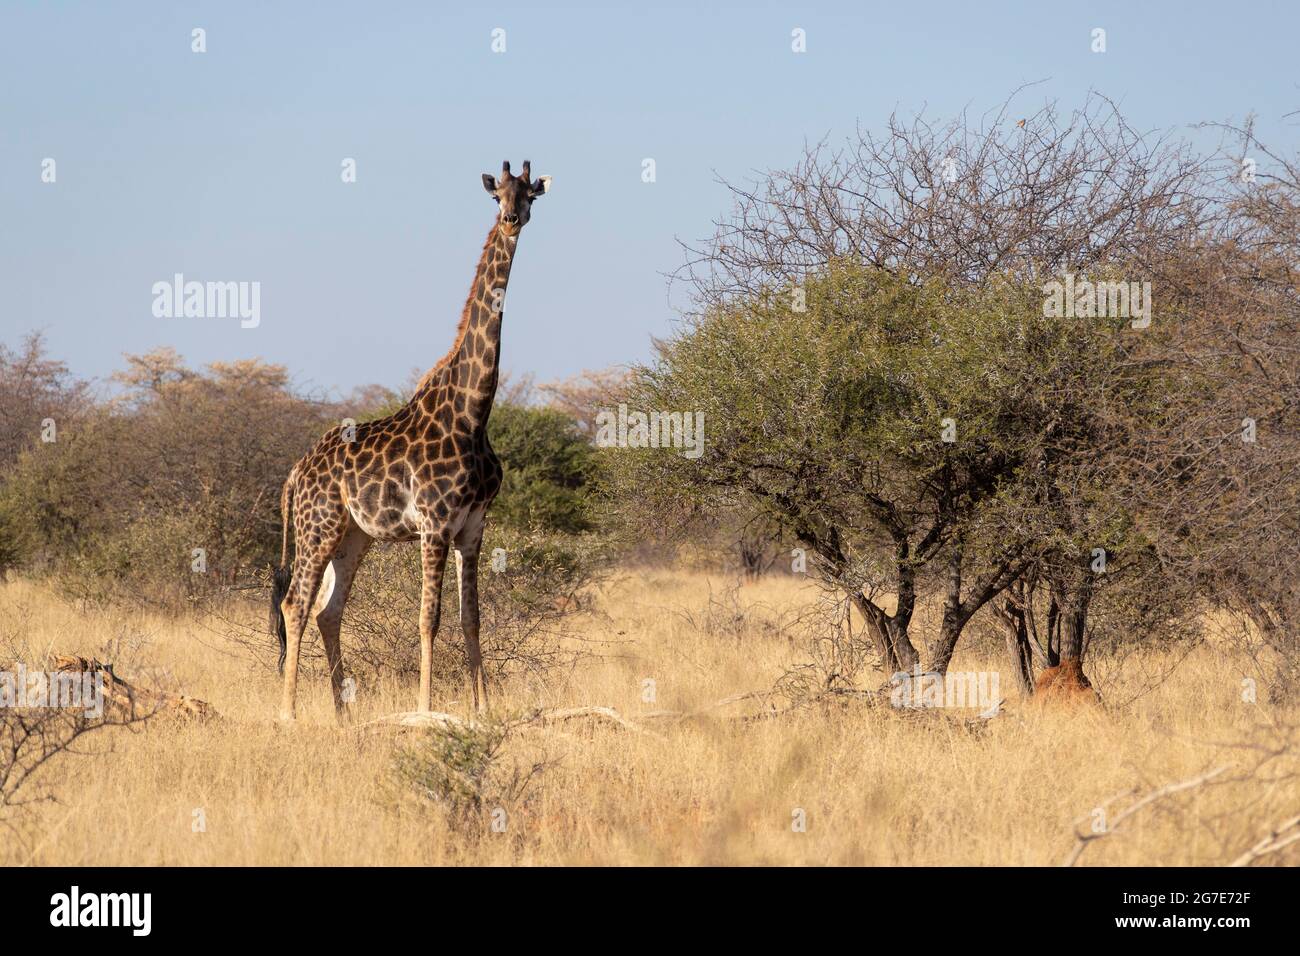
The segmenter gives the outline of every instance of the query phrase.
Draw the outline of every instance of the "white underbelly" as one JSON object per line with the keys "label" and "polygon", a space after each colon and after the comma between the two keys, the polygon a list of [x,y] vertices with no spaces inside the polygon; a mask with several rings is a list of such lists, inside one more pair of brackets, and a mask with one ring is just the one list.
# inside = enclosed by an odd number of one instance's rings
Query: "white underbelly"
{"label": "white underbelly", "polygon": [[[423,531],[436,530],[416,507],[412,495],[402,510],[398,521],[391,526],[378,522],[374,516],[365,514],[353,503],[349,503],[349,511],[354,522],[371,537],[383,541],[398,541],[418,538]],[[442,528],[453,540],[463,534],[469,539],[474,538],[481,532],[485,517],[485,508],[468,505],[453,509]]]}

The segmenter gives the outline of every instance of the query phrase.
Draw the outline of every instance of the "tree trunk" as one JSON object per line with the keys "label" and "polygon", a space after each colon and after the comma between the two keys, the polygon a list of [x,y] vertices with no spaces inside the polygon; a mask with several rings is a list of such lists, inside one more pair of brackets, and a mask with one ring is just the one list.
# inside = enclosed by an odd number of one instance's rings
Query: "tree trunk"
{"label": "tree trunk", "polygon": [[961,570],[962,554],[960,548],[955,548],[949,559],[945,585],[944,605],[939,635],[927,648],[928,663],[927,670],[945,675],[965,621],[961,605]]}
{"label": "tree trunk", "polygon": [[1247,614],[1263,641],[1275,652],[1276,657],[1270,673],[1269,702],[1280,704],[1294,700],[1300,687],[1300,637],[1281,607],[1250,594],[1241,598]]}
{"label": "tree trunk", "polygon": [[881,659],[885,670],[892,675],[900,670],[897,656],[894,652],[888,630],[888,616],[872,602],[859,593],[855,593],[851,596],[854,604],[863,615],[877,652]]}
{"label": "tree trunk", "polygon": [[1060,647],[1060,656],[1062,660],[1074,660],[1081,661],[1084,654],[1084,648],[1088,609],[1090,603],[1092,588],[1091,578],[1085,576],[1064,603],[1064,610],[1062,616],[1062,631]]}
{"label": "tree trunk", "polygon": [[902,602],[895,614],[891,615],[860,593],[855,593],[852,597],[854,603],[867,621],[874,644],[887,672],[891,675],[901,672],[911,672],[919,662],[919,656],[909,638],[909,629],[914,601]]}
{"label": "tree trunk", "polygon": [[765,537],[755,534],[742,534],[737,543],[738,558],[744,578],[749,581],[756,581],[765,573],[772,563],[768,553],[769,549],[769,542]]}
{"label": "tree trunk", "polygon": [[1051,626],[1058,636],[1052,639],[1059,650],[1058,663],[1052,665],[1039,674],[1035,684],[1035,694],[1041,699],[1050,692],[1050,696],[1070,701],[1082,700],[1095,702],[1098,698],[1083,670],[1082,663],[1086,648],[1087,617],[1094,585],[1093,573],[1086,565],[1052,578],[1050,586],[1052,601],[1049,611]]}
{"label": "tree trunk", "polygon": [[1053,586],[1046,615],[1047,637],[1047,667],[1058,667],[1060,663],[1060,625],[1061,619],[1060,608],[1055,587]]}
{"label": "tree trunk", "polygon": [[909,634],[910,614],[905,622],[896,617],[890,621],[890,639],[899,664],[899,670],[906,671],[913,671],[919,662],[919,655],[910,640]]}
{"label": "tree trunk", "polygon": [[1025,611],[1011,599],[1007,599],[1000,605],[993,606],[1003,625],[1005,641],[1009,659],[1022,697],[1032,696],[1034,689],[1034,678],[1032,658],[1032,649]]}
{"label": "tree trunk", "polygon": [[913,574],[908,570],[900,574],[898,599],[896,611],[889,619],[888,633],[890,642],[898,661],[899,670],[910,671],[916,667],[919,661],[919,656],[909,637],[910,623],[914,614],[916,597]]}

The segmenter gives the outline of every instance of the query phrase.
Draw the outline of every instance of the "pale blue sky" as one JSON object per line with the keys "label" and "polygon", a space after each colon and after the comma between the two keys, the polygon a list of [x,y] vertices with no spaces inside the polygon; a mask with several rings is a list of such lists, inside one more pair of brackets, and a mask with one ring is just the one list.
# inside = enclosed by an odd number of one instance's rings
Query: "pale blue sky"
{"label": "pale blue sky", "polygon": [[[396,386],[446,353],[494,209],[478,180],[507,157],[555,178],[520,242],[504,332],[504,368],[545,378],[644,358],[675,319],[663,274],[682,261],[675,237],[700,238],[729,203],[714,174],[733,179],[794,161],[805,139],[843,138],[858,124],[876,129],[893,109],[945,118],[964,108],[983,113],[1024,82],[1047,79],[1024,96],[1025,112],[1054,97],[1069,111],[1093,88],[1114,98],[1139,129],[1167,129],[1258,112],[1263,137],[1295,150],[1300,129],[1283,114],[1300,107],[1300,68],[1293,48],[1300,24],[1294,5],[1202,3],[949,3],[573,4],[153,2],[30,3],[3,0],[0,14],[0,338],[10,343],[28,329],[45,328],[53,352],[81,375],[103,377],[122,365],[121,354],[171,344],[194,363],[258,355],[287,364],[299,385],[339,393],[370,381]],[[150,286],[178,271],[193,279],[261,282],[261,325],[241,330],[238,320],[153,318]],[[342,158],[357,159],[358,183],[340,182]],[[207,30],[207,53],[190,52],[192,27]],[[1090,52],[1092,28],[1107,29],[1107,53]],[[57,160],[57,184],[39,181],[44,157]],[[808,53],[791,53],[790,32],[806,29]],[[644,157],[657,161],[657,183],[640,181]],[[495,27],[506,29],[507,53],[490,50]]]}

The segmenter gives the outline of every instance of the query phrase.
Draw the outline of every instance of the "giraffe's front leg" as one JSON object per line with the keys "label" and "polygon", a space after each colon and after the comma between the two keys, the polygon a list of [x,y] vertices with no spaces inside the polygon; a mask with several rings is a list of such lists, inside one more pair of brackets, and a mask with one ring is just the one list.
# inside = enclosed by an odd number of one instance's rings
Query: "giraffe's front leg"
{"label": "giraffe's front leg", "polygon": [[456,539],[459,592],[459,612],[465,645],[474,706],[477,713],[485,712],[488,704],[486,684],[483,671],[479,633],[479,599],[477,579],[483,529],[483,523],[481,519],[472,522]]}
{"label": "giraffe's front leg", "polygon": [[449,542],[446,533],[441,531],[430,531],[421,533],[422,570],[423,574],[420,620],[420,640],[421,654],[419,694],[417,708],[421,713],[431,711],[433,642],[439,626],[442,583]]}

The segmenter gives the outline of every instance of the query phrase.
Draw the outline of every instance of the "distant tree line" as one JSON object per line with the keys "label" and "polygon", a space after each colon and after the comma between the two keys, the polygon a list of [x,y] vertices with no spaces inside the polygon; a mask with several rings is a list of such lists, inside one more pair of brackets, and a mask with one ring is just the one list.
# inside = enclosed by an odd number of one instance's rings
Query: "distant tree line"
{"label": "distant tree line", "polygon": [[[348,417],[360,421],[381,415],[402,402],[402,395],[374,386],[339,400],[325,400],[295,391],[285,368],[254,359],[192,368],[168,348],[126,358],[126,368],[114,377],[106,397],[48,355],[41,337],[33,335],[13,346],[0,346],[0,568],[52,575],[76,596],[89,599],[131,599],[177,606],[237,587],[257,584],[280,550],[279,490],[291,466],[324,431]],[[491,418],[491,439],[507,465],[507,481],[494,511],[495,522],[522,534],[580,535],[594,527],[589,495],[593,452],[580,423],[565,411],[535,403],[512,402],[505,396]]]}

